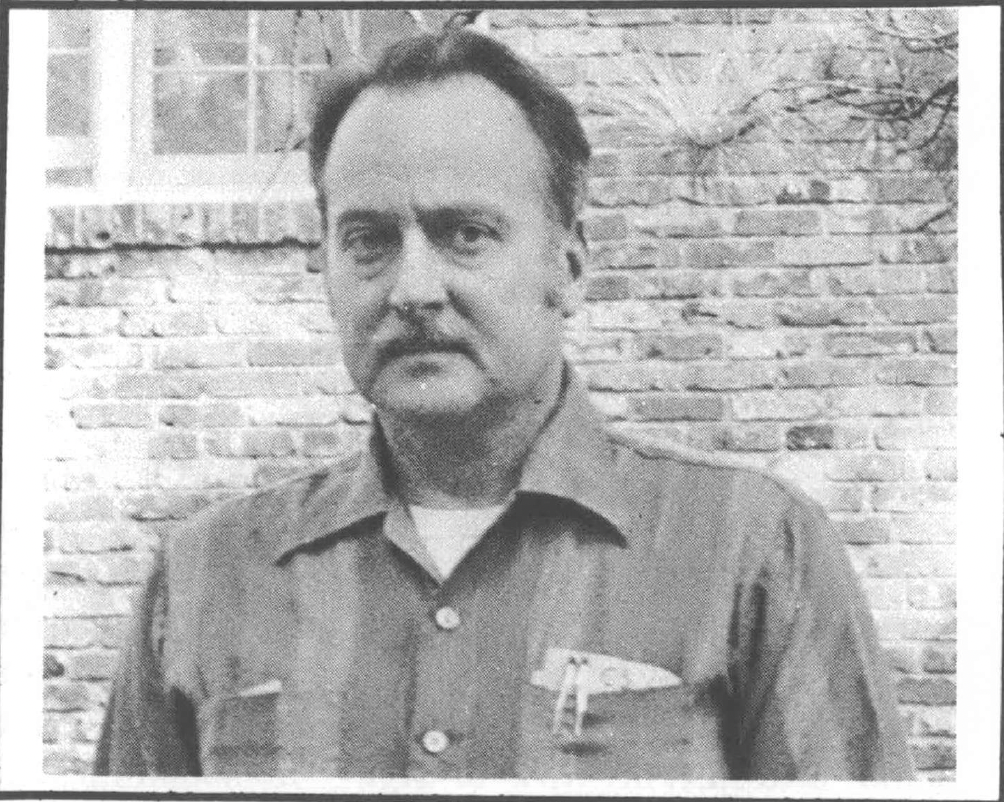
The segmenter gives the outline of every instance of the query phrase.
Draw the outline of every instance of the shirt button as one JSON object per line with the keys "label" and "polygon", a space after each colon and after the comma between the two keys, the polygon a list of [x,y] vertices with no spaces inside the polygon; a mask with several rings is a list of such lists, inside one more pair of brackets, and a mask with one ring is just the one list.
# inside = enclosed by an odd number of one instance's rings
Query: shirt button
{"label": "shirt button", "polygon": [[439,730],[429,730],[422,737],[422,744],[424,749],[431,754],[436,755],[441,753],[449,746],[449,738],[445,733]]}
{"label": "shirt button", "polygon": [[448,631],[456,629],[460,623],[460,619],[459,615],[455,609],[449,606],[445,606],[438,609],[435,614],[434,618],[437,625],[440,629]]}

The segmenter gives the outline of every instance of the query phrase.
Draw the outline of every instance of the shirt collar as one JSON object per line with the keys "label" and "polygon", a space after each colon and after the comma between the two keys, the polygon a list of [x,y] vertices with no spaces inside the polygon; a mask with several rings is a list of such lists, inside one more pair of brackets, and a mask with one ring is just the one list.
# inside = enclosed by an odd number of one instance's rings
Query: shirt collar
{"label": "shirt collar", "polygon": [[[617,467],[617,449],[607,434],[602,417],[589,401],[586,389],[573,369],[566,364],[562,394],[554,412],[545,424],[526,457],[516,495],[547,496],[571,501],[599,516],[614,528],[622,544],[626,545],[637,516],[626,481]],[[374,426],[368,446],[358,454],[354,464],[341,469],[334,468],[322,476],[314,491],[303,500],[303,514],[296,526],[289,527],[282,533],[275,557],[279,561],[292,551],[344,533],[354,525],[370,518],[386,515],[395,505],[387,480],[385,447],[378,426]]]}

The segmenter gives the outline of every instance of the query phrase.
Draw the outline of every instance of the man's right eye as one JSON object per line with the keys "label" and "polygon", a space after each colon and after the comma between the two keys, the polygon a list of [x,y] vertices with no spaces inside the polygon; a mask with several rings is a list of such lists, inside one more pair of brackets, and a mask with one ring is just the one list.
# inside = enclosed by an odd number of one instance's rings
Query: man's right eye
{"label": "man's right eye", "polygon": [[366,264],[379,260],[388,252],[393,245],[393,238],[390,232],[372,227],[361,227],[347,230],[342,237],[342,249],[355,261]]}

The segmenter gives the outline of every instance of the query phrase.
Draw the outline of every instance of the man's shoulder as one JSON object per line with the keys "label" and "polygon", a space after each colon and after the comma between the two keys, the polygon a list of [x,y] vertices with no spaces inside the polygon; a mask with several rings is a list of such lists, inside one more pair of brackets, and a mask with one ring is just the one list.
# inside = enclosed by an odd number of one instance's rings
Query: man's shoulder
{"label": "man's shoulder", "polygon": [[344,456],[322,466],[311,468],[239,495],[211,504],[188,519],[171,534],[168,552],[172,555],[201,553],[207,558],[210,553],[223,551],[235,558],[241,550],[248,550],[248,558],[257,553],[266,558],[273,556],[290,533],[303,526],[311,506],[320,503],[319,495],[324,497],[324,503],[338,505],[347,494],[351,480],[364,452],[361,448],[349,451]]}
{"label": "man's shoulder", "polygon": [[648,475],[675,491],[682,485],[702,488],[702,495],[722,495],[744,505],[754,500],[758,506],[768,505],[787,509],[796,508],[815,511],[820,507],[802,488],[777,472],[772,461],[761,461],[738,454],[705,451],[649,434],[607,426],[606,435],[611,445],[618,453],[618,462],[626,473]]}

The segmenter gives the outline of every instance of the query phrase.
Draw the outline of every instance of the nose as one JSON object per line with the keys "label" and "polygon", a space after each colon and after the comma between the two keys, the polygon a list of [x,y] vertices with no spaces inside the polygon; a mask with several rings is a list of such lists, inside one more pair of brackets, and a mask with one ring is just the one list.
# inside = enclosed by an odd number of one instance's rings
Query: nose
{"label": "nose", "polygon": [[444,283],[444,268],[442,257],[421,229],[406,232],[402,244],[398,274],[388,299],[391,306],[402,314],[410,315],[440,309],[447,301],[447,295]]}

